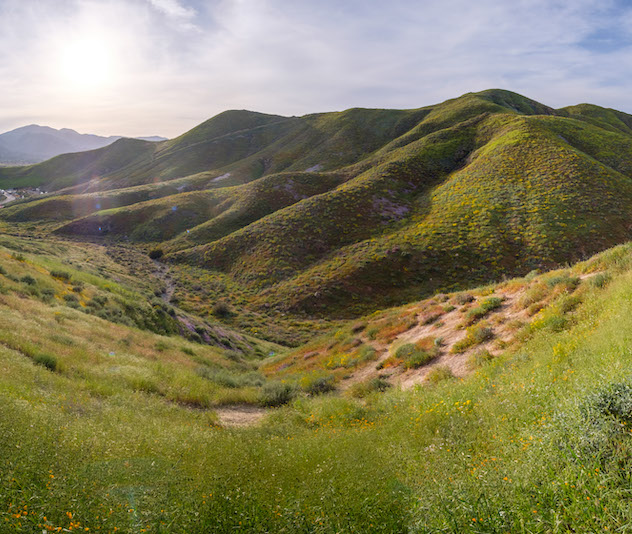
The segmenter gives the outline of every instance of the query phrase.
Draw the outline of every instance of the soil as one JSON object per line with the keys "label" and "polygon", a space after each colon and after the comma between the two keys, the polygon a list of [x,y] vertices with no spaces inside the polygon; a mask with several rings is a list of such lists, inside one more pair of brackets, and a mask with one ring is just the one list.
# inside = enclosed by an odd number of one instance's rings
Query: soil
{"label": "soil", "polygon": [[270,412],[263,408],[245,405],[240,405],[238,406],[230,406],[218,408],[215,411],[222,426],[227,427],[244,427],[256,425],[258,423]]}

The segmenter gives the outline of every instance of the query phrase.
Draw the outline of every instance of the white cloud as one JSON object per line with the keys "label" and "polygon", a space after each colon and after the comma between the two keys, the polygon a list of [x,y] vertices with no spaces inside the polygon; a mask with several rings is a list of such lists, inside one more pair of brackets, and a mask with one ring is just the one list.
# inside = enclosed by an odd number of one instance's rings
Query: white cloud
{"label": "white cloud", "polygon": [[191,22],[197,15],[196,10],[191,7],[186,6],[177,0],[148,0],[149,4],[154,8],[171,19],[177,22],[182,29],[199,29],[196,25]]}
{"label": "white cloud", "polygon": [[[508,88],[556,107],[587,101],[632,112],[629,96],[632,49],[627,21],[632,20],[632,10],[613,0],[595,1],[504,0],[392,0],[387,3],[375,0],[187,0],[43,0],[0,0],[0,131],[32,121],[100,133],[176,135],[224,109],[245,108],[280,114],[300,114],[354,107],[420,107],[473,91],[494,87]],[[110,80],[96,91],[78,95],[58,80],[56,51],[62,43],[97,35],[106,43],[115,68]],[[616,35],[606,52],[595,45],[594,35]]]}
{"label": "white cloud", "polygon": [[196,13],[194,9],[184,6],[176,0],[149,0],[150,4],[154,6],[154,7],[168,16],[176,18],[180,18],[189,19],[195,16]]}

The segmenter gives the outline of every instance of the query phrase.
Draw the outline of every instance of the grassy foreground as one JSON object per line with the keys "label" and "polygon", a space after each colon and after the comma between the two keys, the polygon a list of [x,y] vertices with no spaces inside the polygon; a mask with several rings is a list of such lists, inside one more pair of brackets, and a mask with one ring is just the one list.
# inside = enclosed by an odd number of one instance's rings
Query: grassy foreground
{"label": "grassy foreground", "polygon": [[[78,531],[191,533],[202,532],[625,532],[632,519],[627,500],[630,494],[632,380],[629,375],[632,333],[632,245],[612,249],[575,270],[599,272],[587,282],[582,304],[562,321],[555,321],[551,309],[541,310],[522,346],[485,364],[467,379],[439,381],[433,386],[405,392],[394,389],[366,397],[363,402],[336,396],[304,397],[272,412],[261,425],[244,429],[222,428],[211,410],[169,397],[179,383],[193,378],[183,364],[181,379],[174,378],[169,366],[176,353],[183,357],[202,350],[182,340],[179,352],[170,339],[124,325],[115,325],[68,307],[56,311],[64,318],[54,319],[55,307],[10,291],[2,296],[0,363],[0,532]],[[30,357],[24,345],[47,336],[70,349],[83,337],[91,350],[61,355],[59,369]],[[146,370],[160,364],[166,367],[154,390],[136,386],[125,378],[133,367]],[[129,347],[117,349],[114,354],[95,352],[95,347],[121,339],[119,328],[129,328]],[[221,363],[221,353],[204,353],[204,357]],[[91,338],[84,329],[99,326]]]}

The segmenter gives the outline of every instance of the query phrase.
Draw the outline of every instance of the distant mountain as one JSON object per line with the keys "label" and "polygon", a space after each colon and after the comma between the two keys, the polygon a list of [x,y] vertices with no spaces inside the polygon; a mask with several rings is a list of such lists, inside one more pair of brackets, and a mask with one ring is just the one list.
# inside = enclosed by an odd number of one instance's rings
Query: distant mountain
{"label": "distant mountain", "polygon": [[[112,136],[106,137],[89,134],[80,134],[74,130],[66,128],[59,130],[46,126],[30,125],[0,134],[0,163],[11,163],[15,164],[24,163],[38,163],[61,154],[79,152],[97,149],[111,144],[122,137],[120,136]],[[156,136],[138,138],[143,140],[155,142],[167,140],[165,138]]]}

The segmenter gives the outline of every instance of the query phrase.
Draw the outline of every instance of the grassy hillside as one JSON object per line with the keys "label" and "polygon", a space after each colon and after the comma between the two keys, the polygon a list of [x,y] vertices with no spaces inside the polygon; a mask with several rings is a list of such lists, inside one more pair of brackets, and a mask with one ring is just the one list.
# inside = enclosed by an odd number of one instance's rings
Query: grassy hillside
{"label": "grassy hillside", "polygon": [[190,309],[204,316],[218,297],[239,309],[280,319],[288,312],[307,318],[350,318],[382,307],[411,302],[438,291],[451,291],[581,259],[629,238],[632,221],[632,137],[627,129],[632,117],[587,104],[555,110],[509,91],[492,90],[468,94],[435,106],[406,111],[352,109],[344,112],[289,118],[239,111],[223,113],[176,139],[154,147],[150,162],[145,154],[92,182],[88,189],[118,189],[73,195],[76,189],[64,189],[60,195],[4,207],[0,218],[27,230],[53,231],[59,234],[128,241],[163,250],[184,283],[194,275],[203,277],[212,300],[207,306],[184,295]]}
{"label": "grassy hillside", "polygon": [[579,259],[629,238],[632,191],[629,170],[630,138],[562,117],[491,115],[424,137],[392,152],[392,160],[372,168],[335,189],[290,206],[211,243],[179,253],[173,260],[192,262],[227,273],[242,283],[265,289],[260,301],[311,314],[345,310],[346,314],[366,310],[368,306],[396,304],[436,290],[448,290],[500,278],[505,273],[520,273]]}
{"label": "grassy hillside", "polygon": [[110,147],[86,153],[60,156],[39,165],[0,169],[0,183],[4,187],[42,186],[48,191],[74,186],[73,192],[99,191],[145,184],[187,176],[210,170],[218,171],[214,176],[223,176],[222,184],[243,183],[264,175],[287,170],[302,171],[308,168],[334,169],[357,161],[412,127],[427,111],[356,110],[288,118],[245,111],[230,111],[219,115],[177,138],[157,144],[127,139],[119,140]]}
{"label": "grassy hillside", "polygon": [[[6,532],[74,531],[191,533],[228,530],[310,532],[580,532],[624,529],[632,518],[624,500],[629,490],[628,465],[631,448],[628,406],[632,389],[626,364],[632,284],[632,248],[623,245],[565,271],[516,280],[468,294],[436,295],[435,302],[376,314],[325,339],[304,349],[329,351],[327,360],[304,351],[277,357],[259,371],[249,358],[235,359],[231,352],[114,323],[62,304],[65,283],[43,266],[54,260],[41,244],[6,238],[0,251],[1,274],[0,367],[0,458],[0,519]],[[509,313],[507,299],[496,306],[488,300],[504,293],[531,317],[513,343],[491,354],[469,358],[470,370],[457,378],[439,365],[424,377],[428,386],[409,390],[382,384],[389,379],[371,376],[362,385],[331,393],[327,364],[346,343],[344,336],[374,336],[375,342],[386,343],[407,331],[398,322],[409,322],[412,312],[425,323],[437,307],[457,305],[457,310],[442,309],[436,322],[455,312],[472,326]],[[247,427],[229,426],[233,412],[221,406],[238,401],[259,405],[288,403],[268,411],[259,422]],[[40,291],[49,286],[56,292],[48,302],[30,291],[25,276],[33,276]],[[390,375],[395,367],[385,363],[377,372]],[[305,369],[304,362],[320,362],[316,369]],[[444,359],[461,357],[457,351]]]}

